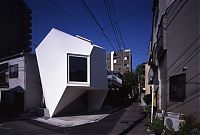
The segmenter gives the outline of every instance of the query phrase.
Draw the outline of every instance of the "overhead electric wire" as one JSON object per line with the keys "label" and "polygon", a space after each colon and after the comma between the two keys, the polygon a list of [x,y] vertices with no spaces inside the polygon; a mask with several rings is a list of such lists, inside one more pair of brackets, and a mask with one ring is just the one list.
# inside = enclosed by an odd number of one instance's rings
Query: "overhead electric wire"
{"label": "overhead electric wire", "polygon": [[[114,46],[110,40],[101,27],[100,28],[101,32],[100,32],[95,29],[91,28],[91,26],[89,26],[90,25],[81,20],[71,14],[66,10],[62,7],[56,3],[50,0],[47,0],[47,2],[48,2],[65,13],[76,20],[77,21],[83,23],[81,24],[86,24],[84,25],[89,27],[87,28],[89,28],[94,31],[96,32],[108,40],[109,44],[113,49],[116,53],[116,50]],[[96,22],[95,20],[95,24],[96,23],[98,22],[95,17]],[[116,40],[110,39],[114,41]],[[99,22],[98,25],[100,26]]]}
{"label": "overhead electric wire", "polygon": [[[107,39],[110,45],[114,50],[116,52],[117,52],[115,48],[112,44],[110,40],[115,41],[113,42],[117,42],[117,41],[111,38],[107,38],[109,37],[105,34],[104,29],[107,29],[105,28],[110,26],[110,24],[102,28],[102,27],[100,28],[101,32],[100,32],[95,29],[90,26],[92,25],[90,25],[82,20],[81,20],[70,13],[64,8],[58,4],[51,0],[47,0],[47,2],[48,2],[55,7],[66,14],[71,17],[78,22],[85,25],[86,26],[90,29],[94,31],[100,35]],[[121,18],[121,19],[115,21],[114,23],[117,23],[130,16],[136,12],[134,12],[126,16]],[[138,54],[141,52],[137,52],[137,54],[141,55],[145,55],[143,54]]]}
{"label": "overhead electric wire", "polygon": [[107,35],[105,33],[103,29],[96,18],[92,12],[86,4],[84,0],[82,0],[84,6],[87,10],[88,12],[91,16],[101,31],[108,41],[110,45],[114,50],[116,52],[117,52],[114,46],[111,42]]}
{"label": "overhead electric wire", "polygon": [[[150,2],[146,4],[135,10],[129,14],[121,18],[120,18],[114,22],[112,23],[118,23],[133,15],[146,8],[146,6],[147,8]],[[102,28],[105,29],[111,26],[111,24],[109,24],[105,26]]]}
{"label": "overhead electric wire", "polygon": [[110,22],[113,28],[114,28],[113,31],[115,33],[116,33],[120,46],[119,50],[123,50],[125,49],[125,45],[123,39],[120,28],[118,25],[119,24],[112,23],[115,22],[117,19],[116,10],[115,5],[113,0],[110,0],[106,1],[104,0],[104,1],[105,5],[107,3],[108,10],[106,11],[109,12],[110,12],[111,19]]}
{"label": "overhead electric wire", "polygon": [[47,0],[48,2],[57,8],[61,10],[59,11],[62,11],[66,14],[71,17],[78,22],[85,25],[86,26],[90,29],[96,32],[102,36],[104,36],[102,33],[91,27],[91,25],[90,25],[84,21],[80,19],[77,17],[76,17],[70,13],[64,8],[58,4],[54,2],[51,0]]}
{"label": "overhead electric wire", "polygon": [[125,49],[125,47],[124,42],[122,37],[120,28],[117,24],[113,24],[113,22],[117,20],[117,18],[115,6],[113,1],[109,0],[105,1],[107,0],[104,0],[104,4],[106,8],[107,13],[109,18],[109,20],[111,24],[114,35],[117,42],[117,43],[119,50],[120,55],[121,53],[121,58],[123,61],[123,51],[121,51]]}
{"label": "overhead electric wire", "polygon": [[[118,23],[114,23],[115,27],[116,26],[118,33],[120,41],[121,45],[122,43],[122,48],[125,49],[126,49],[126,48],[123,38],[121,31],[121,29]],[[117,21],[118,20],[117,15],[117,13],[114,1],[112,0],[111,1],[111,5],[112,7],[110,8],[113,8],[114,20],[115,21]]]}
{"label": "overhead electric wire", "polygon": [[107,4],[108,0],[106,3],[106,0],[104,0],[104,3],[108,14],[109,18],[113,31],[114,35],[116,39],[119,50],[120,50],[121,46],[120,48],[120,42],[117,35],[115,26],[112,24],[113,20],[112,21],[111,13],[108,3]]}
{"label": "overhead electric wire", "polygon": [[87,27],[94,31],[101,35],[101,36],[105,37],[106,37],[106,39],[107,39],[112,48],[116,51],[116,50],[112,44],[110,40],[111,39],[108,39],[107,35],[105,36],[105,34],[106,33],[102,32],[104,30],[101,30],[101,32],[98,31],[92,28],[90,28],[92,27],[88,25],[90,24],[88,24],[74,16],[68,12],[62,7],[56,3],[50,0],[47,0],[48,2],[56,7],[61,10],[69,16],[73,18],[79,22],[83,23],[84,24],[86,25],[84,26],[89,26]]}

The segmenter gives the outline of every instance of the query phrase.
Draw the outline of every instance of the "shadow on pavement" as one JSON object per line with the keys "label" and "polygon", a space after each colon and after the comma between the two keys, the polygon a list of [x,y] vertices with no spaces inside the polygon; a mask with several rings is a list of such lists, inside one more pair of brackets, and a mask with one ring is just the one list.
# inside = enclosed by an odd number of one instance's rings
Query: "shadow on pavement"
{"label": "shadow on pavement", "polygon": [[35,126],[37,126],[41,128],[44,128],[51,131],[59,133],[77,134],[109,134],[116,125],[119,120],[126,110],[125,109],[121,109],[121,110],[116,111],[112,113],[108,116],[101,120],[97,122],[86,124],[78,126],[70,127],[58,127],[51,125],[47,124],[37,121],[30,119],[24,121]]}
{"label": "shadow on pavement", "polygon": [[126,129],[119,134],[120,135],[126,135],[128,133],[138,125],[148,116],[144,114],[141,118],[138,119],[133,123]]}

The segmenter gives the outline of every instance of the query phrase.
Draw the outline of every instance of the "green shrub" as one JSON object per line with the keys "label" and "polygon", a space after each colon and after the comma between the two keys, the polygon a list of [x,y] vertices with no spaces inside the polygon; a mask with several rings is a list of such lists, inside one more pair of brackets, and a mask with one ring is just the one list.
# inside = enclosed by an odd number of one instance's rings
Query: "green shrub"
{"label": "green shrub", "polygon": [[152,98],[151,94],[148,94],[144,96],[143,99],[147,105],[151,104],[152,100]]}
{"label": "green shrub", "polygon": [[159,135],[163,132],[164,126],[164,121],[158,118],[153,119],[153,121],[154,122],[150,123],[150,127],[149,128],[154,134]]}
{"label": "green shrub", "polygon": [[180,124],[180,129],[177,133],[177,135],[200,135],[200,124],[195,121],[194,117],[190,116],[188,116],[184,118],[185,122]]}
{"label": "green shrub", "polygon": [[170,129],[166,127],[165,126],[162,134],[163,135],[176,135],[176,132],[172,129]]}
{"label": "green shrub", "polygon": [[151,104],[150,104],[145,107],[145,111],[147,114],[148,118],[152,117],[151,116]]}

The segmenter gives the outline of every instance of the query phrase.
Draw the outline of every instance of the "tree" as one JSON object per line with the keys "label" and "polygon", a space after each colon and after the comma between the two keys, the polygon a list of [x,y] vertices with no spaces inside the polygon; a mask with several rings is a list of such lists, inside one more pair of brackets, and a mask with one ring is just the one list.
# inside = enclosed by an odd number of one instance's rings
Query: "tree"
{"label": "tree", "polygon": [[123,79],[122,77],[123,81],[123,87],[127,89],[132,89],[132,88],[134,81],[134,73],[133,73],[129,71],[127,73],[126,71],[123,75]]}
{"label": "tree", "polygon": [[132,91],[134,82],[134,73],[133,73],[129,71],[127,72],[125,72],[122,77],[123,85],[123,87],[121,93],[123,97],[127,103],[131,103],[128,101],[131,101],[133,97]]}
{"label": "tree", "polygon": [[140,64],[137,66],[135,72],[134,70],[134,74],[135,78],[134,76],[134,82],[133,86],[134,90],[134,95],[135,99],[138,99],[138,97],[140,93],[138,92],[142,92],[139,90],[142,90],[142,86],[143,88],[145,83],[144,72],[144,68],[145,70],[144,65],[146,63],[141,63],[143,64]]}

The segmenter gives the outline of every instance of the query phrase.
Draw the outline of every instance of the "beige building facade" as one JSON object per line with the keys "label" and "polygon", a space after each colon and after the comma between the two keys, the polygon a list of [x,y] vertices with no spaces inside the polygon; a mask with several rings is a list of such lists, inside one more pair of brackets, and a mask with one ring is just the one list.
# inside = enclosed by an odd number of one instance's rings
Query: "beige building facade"
{"label": "beige building facade", "polygon": [[107,65],[107,69],[111,71],[121,72],[120,73],[122,74],[129,71],[131,72],[132,70],[132,57],[131,50],[129,49],[125,49],[127,50],[117,51],[118,52],[113,51],[109,53],[108,52],[106,57]]}

